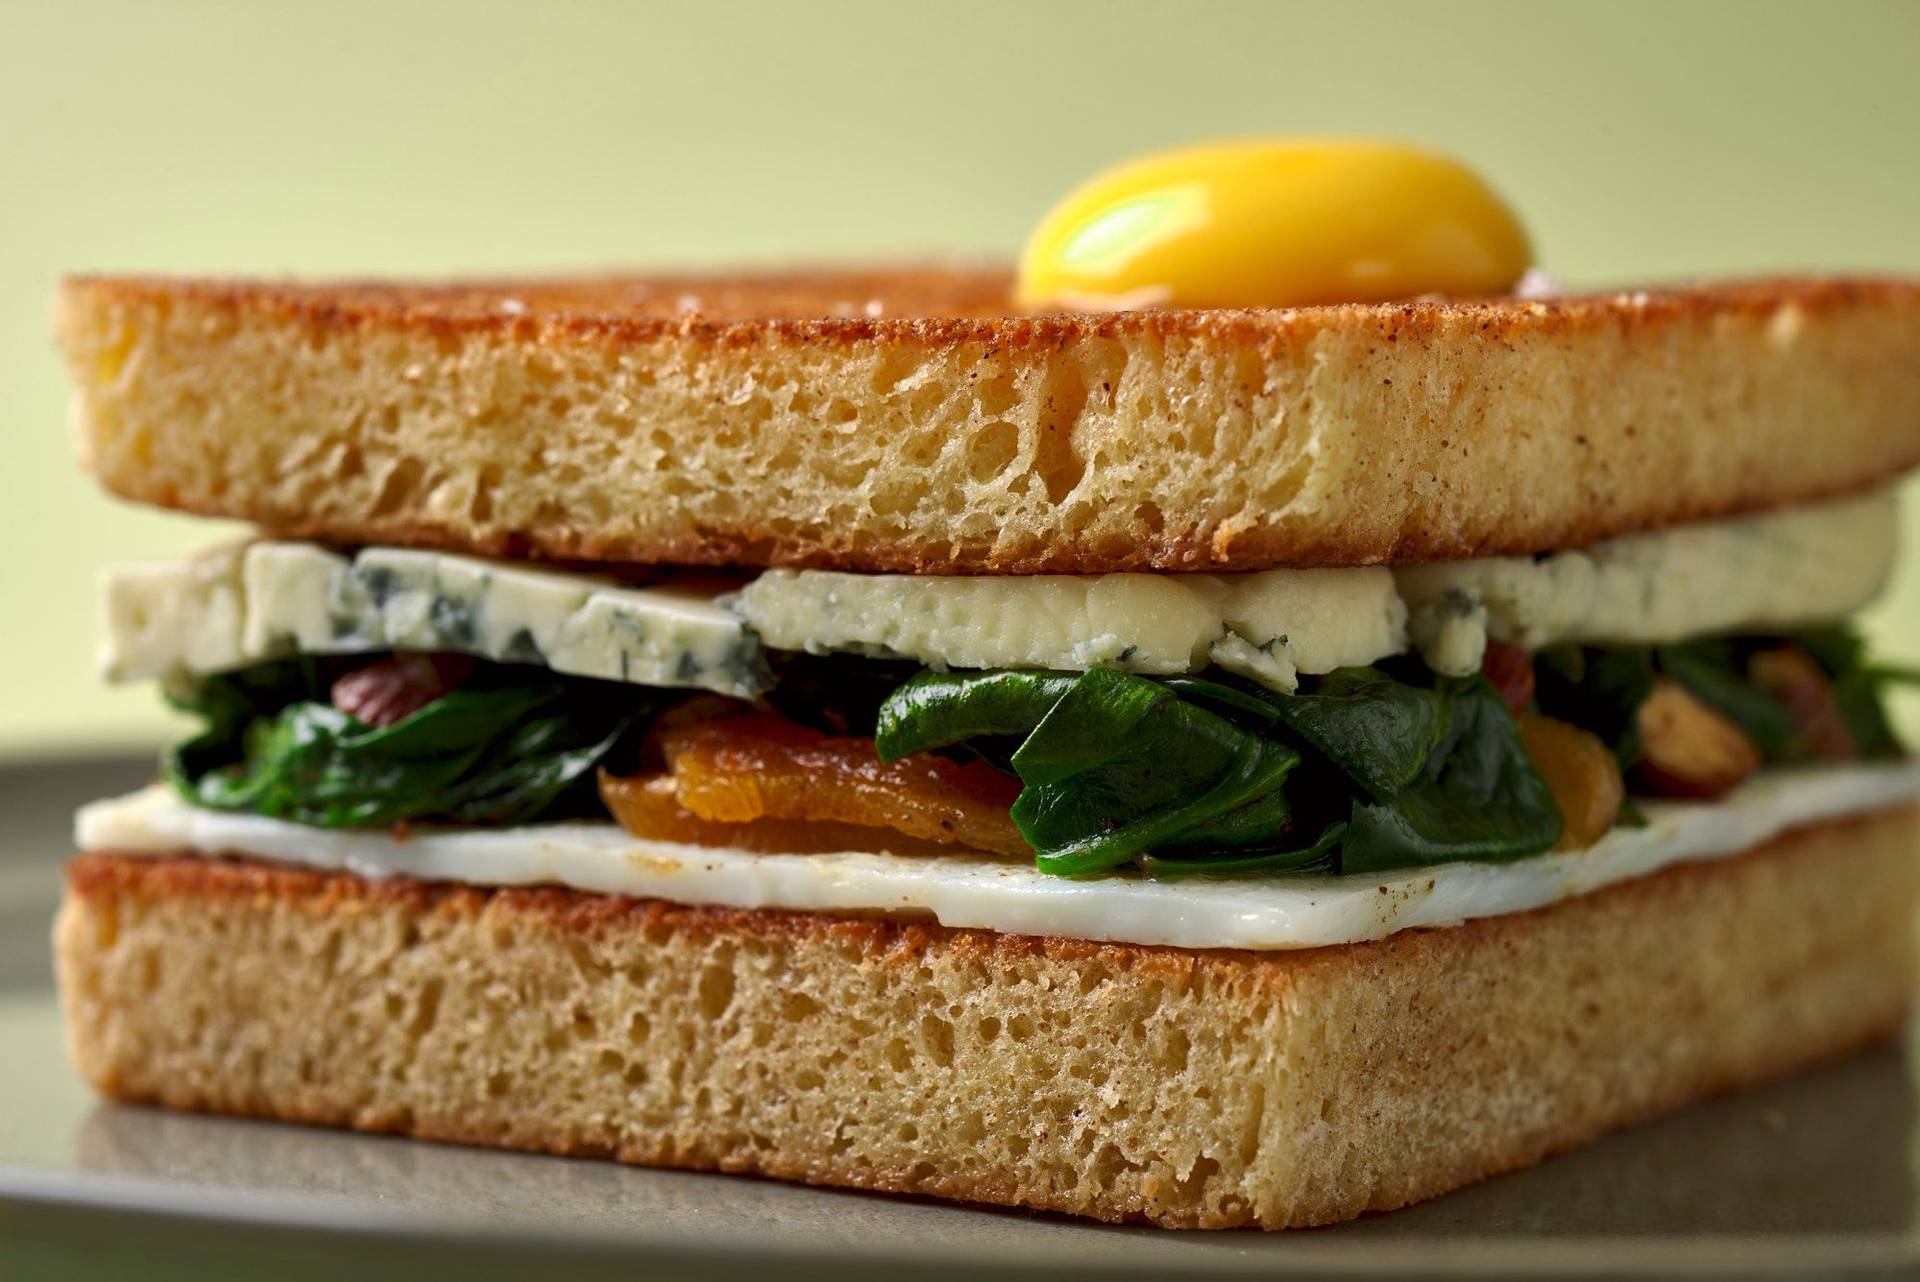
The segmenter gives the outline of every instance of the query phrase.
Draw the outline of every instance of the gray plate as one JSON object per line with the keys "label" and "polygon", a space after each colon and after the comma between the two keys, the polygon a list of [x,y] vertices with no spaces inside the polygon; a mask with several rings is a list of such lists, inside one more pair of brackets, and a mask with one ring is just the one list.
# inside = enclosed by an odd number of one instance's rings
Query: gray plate
{"label": "gray plate", "polygon": [[0,853],[0,1260],[2,1277],[81,1276],[339,1278],[349,1257],[353,1278],[697,1276],[711,1281],[753,1277],[1076,1277],[1701,1276],[1920,1274],[1911,1142],[1916,1112],[1909,1052],[1894,1046],[1605,1140],[1569,1156],[1407,1210],[1328,1229],[1291,1233],[1172,1233],[755,1181],[477,1150],[255,1122],[176,1115],[94,1102],[65,1067],[45,943],[73,805],[141,782],[147,763],[125,760],[0,767],[0,807],[9,841]]}

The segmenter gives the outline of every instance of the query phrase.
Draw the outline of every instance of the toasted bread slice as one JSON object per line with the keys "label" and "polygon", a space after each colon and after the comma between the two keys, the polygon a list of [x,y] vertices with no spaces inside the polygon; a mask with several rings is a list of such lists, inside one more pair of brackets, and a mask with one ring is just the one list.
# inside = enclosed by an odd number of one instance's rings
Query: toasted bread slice
{"label": "toasted bread slice", "polygon": [[1919,813],[1910,807],[1800,829],[1732,860],[1682,866],[1533,912],[1296,953],[1209,952],[1014,936],[826,914],[693,908],[552,889],[493,890],[358,878],[213,858],[83,855],[71,864],[55,942],[74,1060],[95,1087],[118,1098],[467,1142],[1203,1227],[1312,1225],[1400,1206],[1563,1151],[1606,1131],[1858,1046],[1897,1028],[1910,997]]}
{"label": "toasted bread slice", "polygon": [[1920,281],[1782,280],[1535,302],[1511,299],[1269,310],[1015,316],[1003,273],[923,270],[418,286],[80,278],[63,285],[56,310],[84,449],[104,486],[129,499],[256,522],[276,533],[354,543],[414,543],[500,555],[664,563],[816,565],[868,571],[991,573],[1218,570],[1439,559],[1574,546],[1626,531],[1821,498],[1877,485],[1920,460]]}

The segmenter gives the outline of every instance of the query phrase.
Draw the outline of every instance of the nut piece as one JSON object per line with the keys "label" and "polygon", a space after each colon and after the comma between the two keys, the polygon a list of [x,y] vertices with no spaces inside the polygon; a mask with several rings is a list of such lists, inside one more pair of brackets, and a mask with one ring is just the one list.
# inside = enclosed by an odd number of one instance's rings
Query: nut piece
{"label": "nut piece", "polygon": [[1801,649],[1786,647],[1756,652],[1748,663],[1747,676],[1753,684],[1784,707],[1793,726],[1793,750],[1817,760],[1851,760],[1857,756],[1856,748],[1835,704],[1830,683],[1823,671]]}
{"label": "nut piece", "polygon": [[1722,795],[1753,774],[1762,763],[1758,749],[1734,723],[1670,678],[1660,677],[1637,714],[1644,755],[1636,767],[1636,782],[1640,790],[1663,797],[1710,798]]}
{"label": "nut piece", "polygon": [[1534,714],[1524,714],[1517,719],[1520,734],[1532,761],[1552,793],[1563,817],[1563,831],[1555,850],[1571,850],[1589,847],[1611,829],[1625,797],[1624,781],[1616,757],[1597,736],[1570,723]]}

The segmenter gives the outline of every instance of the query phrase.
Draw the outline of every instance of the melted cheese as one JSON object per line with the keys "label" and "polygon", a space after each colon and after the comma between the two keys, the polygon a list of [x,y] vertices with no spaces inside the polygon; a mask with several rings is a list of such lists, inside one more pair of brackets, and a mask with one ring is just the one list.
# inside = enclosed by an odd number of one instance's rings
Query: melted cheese
{"label": "melted cheese", "polygon": [[948,926],[1194,948],[1291,949],[1375,939],[1402,930],[1528,910],[1683,862],[1732,856],[1794,827],[1900,804],[1920,795],[1920,762],[1781,770],[1763,775],[1717,803],[1647,803],[1647,827],[1615,830],[1590,849],[1497,864],[1453,864],[1380,876],[1151,880],[1130,872],[1072,880],[1041,874],[1030,865],[975,855],[905,856],[880,853],[768,854],[638,839],[605,822],[471,830],[416,828],[402,841],[385,832],[317,830],[275,820],[203,810],[184,803],[163,786],[86,806],[76,818],[77,848],[136,854],[238,854],[376,878],[411,877],[493,886],[556,884],[582,890],[742,908],[923,913]]}

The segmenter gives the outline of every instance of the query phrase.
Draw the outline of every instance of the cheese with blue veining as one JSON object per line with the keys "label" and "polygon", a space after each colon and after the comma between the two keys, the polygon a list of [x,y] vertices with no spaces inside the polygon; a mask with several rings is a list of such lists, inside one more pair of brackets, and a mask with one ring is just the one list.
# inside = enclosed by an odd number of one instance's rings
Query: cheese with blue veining
{"label": "cheese with blue veining", "polygon": [[732,595],[672,583],[636,588],[600,575],[414,549],[371,547],[349,556],[313,544],[269,541],[216,549],[182,561],[112,568],[103,575],[103,671],[112,681],[215,671],[278,655],[444,649],[603,679],[756,697],[771,683],[763,649],[899,657],[937,668],[1116,669],[1165,676],[1218,666],[1280,691],[1294,690],[1298,676],[1374,662],[1414,646],[1436,671],[1457,676],[1477,671],[1488,639],[1533,647],[1564,640],[1647,644],[1736,629],[1761,631],[1840,618],[1868,602],[1887,578],[1897,543],[1897,505],[1891,492],[1618,538],[1580,550],[1414,566],[1284,569],[1235,575],[940,576],[769,569]]}
{"label": "cheese with blue veining", "polygon": [[1215,663],[1284,692],[1296,688],[1296,675],[1370,663],[1405,649],[1405,612],[1388,571],[1379,567],[1285,570],[1233,575],[967,576],[860,574],[810,570],[768,570],[739,593],[739,609],[771,648],[912,659],[936,668],[1081,670],[1103,666],[1141,674],[1190,674]]}
{"label": "cheese with blue veining", "polygon": [[703,689],[749,699],[765,691],[770,681],[759,641],[716,592],[677,585],[631,587],[597,576],[420,550],[372,547],[351,557],[313,544],[265,541],[161,565],[123,567],[107,572],[105,587],[107,630],[103,669],[113,681],[215,671],[286,654],[368,653],[389,650],[453,651],[502,662],[539,664],[557,672],[662,687]]}
{"label": "cheese with blue veining", "polygon": [[1626,644],[1668,642],[1716,632],[1776,630],[1840,618],[1875,597],[1890,575],[1899,540],[1897,499],[1891,490],[1736,519],[1695,523],[1535,557],[1496,557],[1393,568],[1394,577],[1410,610],[1409,633],[1431,668],[1451,676],[1478,672],[1487,639],[1533,648],[1559,641]]}

